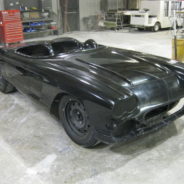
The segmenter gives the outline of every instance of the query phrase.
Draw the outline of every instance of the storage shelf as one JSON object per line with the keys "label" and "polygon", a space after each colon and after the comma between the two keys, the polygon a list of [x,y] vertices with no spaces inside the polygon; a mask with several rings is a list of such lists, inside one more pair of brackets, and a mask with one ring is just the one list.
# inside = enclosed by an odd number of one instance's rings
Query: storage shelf
{"label": "storage shelf", "polygon": [[42,10],[40,9],[36,9],[38,10],[21,10],[21,13],[30,12],[42,12]]}
{"label": "storage shelf", "polygon": [[[25,31],[24,34],[25,39],[40,37],[42,37],[54,34],[54,30],[50,29],[49,30],[49,26],[51,26],[54,21],[54,20],[52,16],[46,17],[42,17],[41,15],[42,11],[40,10],[26,10],[28,11],[24,11],[20,12],[23,14],[25,13],[38,12],[40,16],[35,18],[30,16],[28,17],[23,16],[22,18],[22,22],[24,30]],[[28,31],[32,31],[30,30],[35,30],[32,32],[25,32]],[[40,22],[40,26],[39,24]]]}
{"label": "storage shelf", "polygon": [[44,30],[40,30],[33,32],[24,32],[25,35],[33,34],[40,33],[49,32],[53,32],[55,30],[50,29],[46,29]]}
{"label": "storage shelf", "polygon": [[24,28],[30,28],[34,27],[36,28],[39,27],[37,28],[42,27],[52,25],[49,23],[46,24],[42,25],[23,25]]}
{"label": "storage shelf", "polygon": [[50,22],[54,20],[52,19],[31,19],[29,20],[22,20],[23,23],[36,22]]}

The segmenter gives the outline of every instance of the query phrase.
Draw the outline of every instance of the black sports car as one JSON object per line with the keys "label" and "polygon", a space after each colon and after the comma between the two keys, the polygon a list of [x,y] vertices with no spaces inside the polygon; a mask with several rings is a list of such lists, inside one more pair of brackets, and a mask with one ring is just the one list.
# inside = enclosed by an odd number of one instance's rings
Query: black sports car
{"label": "black sports car", "polygon": [[138,52],[108,47],[102,45],[98,45],[94,40],[87,40],[84,44],[72,38],[62,38],[51,41],[28,43],[6,47],[0,49],[0,56],[1,60],[0,67],[0,91],[4,93],[9,93],[17,90],[39,101],[48,107],[49,111],[57,117],[62,123],[67,133],[72,140],[78,144],[85,147],[90,147],[94,146],[99,142],[112,143],[126,141],[130,139],[159,129],[167,125],[184,114],[184,107],[172,114],[167,114],[184,96],[184,65],[175,61],[159,57]]}

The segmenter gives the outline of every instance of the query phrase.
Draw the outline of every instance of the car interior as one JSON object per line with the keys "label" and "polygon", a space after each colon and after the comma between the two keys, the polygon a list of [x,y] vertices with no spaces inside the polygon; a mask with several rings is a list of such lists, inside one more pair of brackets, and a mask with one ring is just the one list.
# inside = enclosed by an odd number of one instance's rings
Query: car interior
{"label": "car interior", "polygon": [[50,50],[44,45],[40,44],[41,45],[34,45],[26,47],[21,48],[17,50],[17,52],[22,54],[25,55],[35,57],[40,57],[51,56]]}
{"label": "car interior", "polygon": [[51,45],[53,49],[54,55],[59,55],[59,54],[71,52],[71,51],[80,49],[81,47],[81,46],[80,42],[72,41],[62,41],[60,42],[55,42],[51,44]]}
{"label": "car interior", "polygon": [[[25,55],[32,57],[45,57],[52,56],[52,52],[55,56],[65,53],[68,53],[73,51],[82,50],[86,50],[98,48],[98,47],[97,43],[93,40],[88,40],[85,42],[83,44],[76,40],[63,40],[65,41],[60,41],[52,42],[50,46],[48,45],[48,46],[44,44],[34,45],[29,46],[20,48],[16,51],[17,53]],[[52,48],[50,50],[49,46],[50,47]]]}

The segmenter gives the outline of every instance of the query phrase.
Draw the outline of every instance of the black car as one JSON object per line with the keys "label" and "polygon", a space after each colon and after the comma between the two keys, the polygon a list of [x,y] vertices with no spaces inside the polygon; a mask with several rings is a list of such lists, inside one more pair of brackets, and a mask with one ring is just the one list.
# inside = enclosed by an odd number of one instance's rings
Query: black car
{"label": "black car", "polygon": [[184,96],[184,64],[164,58],[133,51],[120,49],[99,45],[93,40],[87,40],[84,44],[72,38],[61,38],[55,40],[42,42],[26,43],[5,47],[0,50],[0,91],[4,93],[9,93],[17,90],[37,100],[45,105],[51,113],[55,115],[62,123],[67,133],[72,140],[83,147],[94,147],[98,142],[112,143],[126,141],[141,135],[152,132],[167,125],[184,114],[184,107],[172,114],[167,114]]}

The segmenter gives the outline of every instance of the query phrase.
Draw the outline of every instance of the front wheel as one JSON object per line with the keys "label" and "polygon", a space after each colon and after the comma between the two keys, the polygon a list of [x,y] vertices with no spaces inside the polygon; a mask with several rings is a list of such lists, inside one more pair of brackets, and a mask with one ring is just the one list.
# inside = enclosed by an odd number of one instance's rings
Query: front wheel
{"label": "front wheel", "polygon": [[83,103],[79,100],[73,97],[69,96],[64,96],[61,101],[59,107],[59,116],[62,123],[66,132],[71,139],[76,143],[81,146],[88,148],[94,147],[98,142],[95,137],[94,133],[94,129],[89,120],[89,118],[87,112]]}

